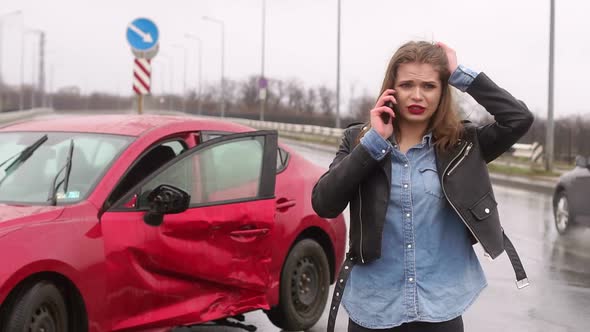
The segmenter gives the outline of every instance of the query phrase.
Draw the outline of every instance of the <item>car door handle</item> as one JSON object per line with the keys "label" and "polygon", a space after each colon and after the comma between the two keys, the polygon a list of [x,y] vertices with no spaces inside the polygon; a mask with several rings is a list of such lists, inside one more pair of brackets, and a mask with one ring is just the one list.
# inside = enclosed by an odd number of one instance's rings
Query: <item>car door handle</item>
{"label": "car door handle", "polygon": [[241,237],[252,237],[261,236],[265,235],[269,233],[269,229],[267,228],[261,228],[259,229],[255,229],[239,230],[233,231],[229,234],[232,236]]}
{"label": "car door handle", "polygon": [[292,207],[296,205],[296,201],[294,200],[289,200],[285,198],[281,198],[276,201],[276,209],[281,212],[283,212]]}

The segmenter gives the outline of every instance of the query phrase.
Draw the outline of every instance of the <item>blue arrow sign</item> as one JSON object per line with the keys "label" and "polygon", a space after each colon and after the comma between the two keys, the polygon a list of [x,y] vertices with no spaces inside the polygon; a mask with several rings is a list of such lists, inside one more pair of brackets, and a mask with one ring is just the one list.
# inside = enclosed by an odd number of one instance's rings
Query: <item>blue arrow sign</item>
{"label": "blue arrow sign", "polygon": [[128,25],[126,34],[128,42],[133,49],[139,51],[147,51],[151,49],[157,45],[159,37],[159,32],[157,27],[154,22],[146,18],[137,18]]}

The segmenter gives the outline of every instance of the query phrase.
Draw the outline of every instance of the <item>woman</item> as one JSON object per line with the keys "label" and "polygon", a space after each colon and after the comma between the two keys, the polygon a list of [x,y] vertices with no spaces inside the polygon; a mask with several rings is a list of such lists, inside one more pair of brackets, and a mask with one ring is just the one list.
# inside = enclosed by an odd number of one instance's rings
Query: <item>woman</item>
{"label": "woman", "polygon": [[[350,318],[348,331],[463,331],[462,315],[487,284],[472,245],[479,242],[489,257],[494,258],[506,250],[516,273],[519,289],[529,284],[515,249],[502,231],[486,164],[507,150],[525,134],[533,121],[533,116],[524,104],[496,85],[483,73],[478,73],[457,64],[455,52],[443,43],[409,42],[398,49],[390,61],[376,105],[369,113],[370,123],[347,128],[335,159],[313,189],[312,203],[317,215],[329,218],[338,216],[350,202],[350,249],[336,285],[330,310],[328,330],[333,331],[341,296]],[[449,85],[468,93],[494,117],[496,122],[480,127],[459,120],[452,101]]]}

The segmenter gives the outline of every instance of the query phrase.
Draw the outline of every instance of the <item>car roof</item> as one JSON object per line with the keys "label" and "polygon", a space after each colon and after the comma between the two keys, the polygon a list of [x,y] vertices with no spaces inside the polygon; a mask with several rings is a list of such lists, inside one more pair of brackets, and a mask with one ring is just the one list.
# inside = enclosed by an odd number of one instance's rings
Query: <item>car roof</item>
{"label": "car roof", "polygon": [[0,128],[0,132],[29,131],[58,132],[76,132],[110,134],[130,136],[140,136],[145,133],[154,129],[172,126],[176,126],[185,128],[189,127],[193,130],[200,130],[233,131],[240,132],[250,130],[248,127],[233,123],[212,118],[204,118],[188,116],[180,116],[145,114],[141,115],[137,114],[103,114],[83,115],[79,114],[71,115],[57,115],[38,117],[20,122],[9,124]]}

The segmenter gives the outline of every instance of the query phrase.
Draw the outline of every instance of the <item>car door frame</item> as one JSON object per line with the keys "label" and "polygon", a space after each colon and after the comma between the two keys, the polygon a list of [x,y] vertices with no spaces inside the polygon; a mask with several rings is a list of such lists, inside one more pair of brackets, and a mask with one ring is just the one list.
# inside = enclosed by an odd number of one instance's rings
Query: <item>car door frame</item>
{"label": "car door frame", "polygon": [[[191,204],[187,210],[227,205],[228,204],[236,204],[260,201],[267,201],[267,205],[272,205],[272,217],[267,217],[274,222],[275,201],[276,167],[276,153],[278,145],[278,135],[276,131],[272,130],[263,130],[225,135],[202,143],[184,152],[163,165],[151,174],[138,183],[113,204],[112,207],[105,211],[102,217],[111,218],[113,213],[132,213],[136,218],[138,214],[145,214],[147,210],[138,205],[134,208],[124,207],[125,203],[129,202],[134,196],[139,194],[139,190],[151,180],[174,165],[181,162],[186,158],[190,158],[201,151],[217,145],[232,141],[237,141],[246,138],[264,136],[264,147],[262,159],[261,172],[258,194],[254,198],[242,199],[222,200],[208,203],[196,204]],[[120,328],[125,328],[135,326],[146,326],[150,324],[148,321],[132,319],[125,319],[119,315],[115,315],[119,317],[113,318],[120,323],[113,322]],[[252,302],[263,306],[266,301],[266,291],[260,292],[258,291],[259,296],[257,302]],[[272,279],[269,272],[265,281],[267,291],[271,287]],[[242,230],[233,233],[242,233],[238,236],[243,236],[248,237],[251,230]],[[144,224],[145,227],[153,227]],[[192,316],[192,320],[197,319]],[[108,231],[104,234],[110,234]],[[245,296],[249,296],[247,292]]]}

